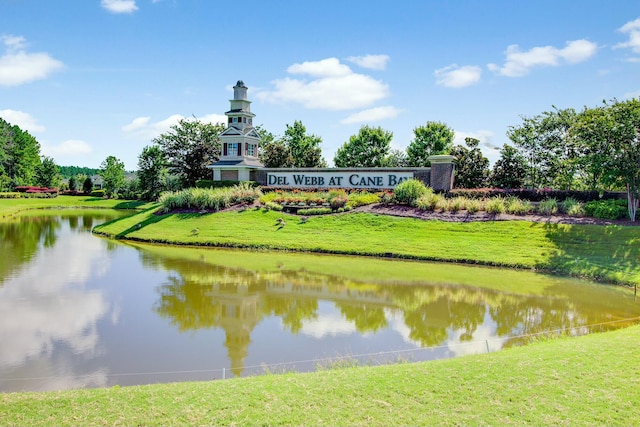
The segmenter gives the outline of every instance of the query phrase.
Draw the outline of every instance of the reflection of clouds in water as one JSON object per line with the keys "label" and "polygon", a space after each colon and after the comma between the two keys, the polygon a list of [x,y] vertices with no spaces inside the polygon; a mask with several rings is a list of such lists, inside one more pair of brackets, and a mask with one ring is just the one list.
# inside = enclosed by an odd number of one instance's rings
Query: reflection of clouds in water
{"label": "reflection of clouds in water", "polygon": [[349,335],[356,332],[356,328],[354,323],[343,318],[340,313],[335,312],[331,313],[318,315],[318,317],[312,320],[304,320],[300,333],[319,339],[323,338],[326,336]]}
{"label": "reflection of clouds in water", "polygon": [[469,338],[461,339],[462,335],[467,335],[467,331],[460,329],[454,330],[449,333],[449,338],[445,344],[455,357],[472,354],[487,353],[487,344],[490,351],[496,351],[501,349],[505,340],[497,340],[496,325],[487,311],[484,318],[483,324],[477,326]]}
{"label": "reflection of clouds in water", "polygon": [[71,389],[91,387],[106,387],[108,384],[108,371],[104,368],[85,374],[75,374],[72,368],[73,364],[71,360],[53,360],[48,358],[30,361],[23,366],[11,372],[10,376],[5,376],[0,382],[0,387],[4,392],[23,391],[45,391]]}
{"label": "reflection of clouds in water", "polygon": [[6,282],[0,290],[0,334],[2,341],[0,348],[0,366],[18,365],[33,357],[43,354],[51,354],[56,341],[62,341],[69,345],[75,353],[83,353],[94,350],[98,342],[96,322],[107,313],[108,305],[102,292],[79,289],[95,270],[96,265],[105,267],[101,247],[103,243],[89,234],[73,234],[64,239],[60,239],[54,247],[40,250],[37,256],[23,271],[21,275]]}
{"label": "reflection of clouds in water", "polygon": [[421,344],[417,341],[410,339],[411,330],[406,324],[404,320],[404,313],[400,310],[395,310],[385,309],[385,316],[389,325],[390,329],[398,333],[403,340],[407,343],[413,346],[421,347]]}

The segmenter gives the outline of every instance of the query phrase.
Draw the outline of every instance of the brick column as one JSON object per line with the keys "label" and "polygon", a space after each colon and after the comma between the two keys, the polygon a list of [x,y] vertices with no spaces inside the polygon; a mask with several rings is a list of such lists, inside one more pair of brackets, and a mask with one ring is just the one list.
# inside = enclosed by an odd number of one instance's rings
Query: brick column
{"label": "brick column", "polygon": [[455,167],[454,163],[455,157],[450,155],[436,155],[427,157],[431,164],[430,179],[432,189],[439,191],[449,191],[453,188],[454,180],[454,171]]}

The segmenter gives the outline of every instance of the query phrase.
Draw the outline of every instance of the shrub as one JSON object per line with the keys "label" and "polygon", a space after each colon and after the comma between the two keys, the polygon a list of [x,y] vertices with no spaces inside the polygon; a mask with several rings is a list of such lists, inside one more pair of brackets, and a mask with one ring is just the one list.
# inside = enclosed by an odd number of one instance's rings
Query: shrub
{"label": "shrub", "polygon": [[555,214],[558,212],[558,201],[554,198],[549,198],[540,202],[538,206],[538,212],[542,215],[547,215],[547,216]]}
{"label": "shrub", "polygon": [[329,202],[331,209],[336,210],[343,208],[347,203],[348,199],[346,195],[344,196],[340,195],[330,199]]}
{"label": "shrub", "polygon": [[318,207],[316,208],[301,209],[296,213],[299,215],[321,215],[330,214],[333,212],[331,208],[323,207]]}
{"label": "shrub", "polygon": [[487,201],[486,206],[486,212],[493,214],[497,214],[504,213],[506,209],[505,202],[504,198],[500,197],[492,197]]}
{"label": "shrub", "polygon": [[380,198],[377,194],[366,192],[360,192],[356,193],[352,193],[348,195],[348,205],[354,208],[360,206],[368,205],[378,203],[380,202]]}
{"label": "shrub", "polygon": [[398,184],[394,189],[395,198],[398,203],[404,203],[414,207],[418,199],[422,196],[427,194],[432,191],[430,188],[426,187],[424,183],[416,179],[409,179]]}
{"label": "shrub", "polygon": [[19,192],[3,192],[1,193],[0,194],[0,199],[13,199],[22,198],[22,194]]}
{"label": "shrub", "polygon": [[384,205],[390,205],[394,203],[395,203],[395,194],[392,192],[385,191],[380,193],[379,194],[380,202]]}
{"label": "shrub", "polygon": [[586,216],[602,219],[620,219],[628,217],[627,202],[626,200],[601,200],[599,201],[592,201],[585,204],[584,208],[584,212]]}
{"label": "shrub", "polygon": [[104,197],[105,195],[105,190],[101,189],[97,190],[94,190],[90,192],[90,196],[95,197]]}
{"label": "shrub", "polygon": [[206,188],[210,189],[215,188],[219,188],[234,187],[238,185],[247,185],[253,188],[261,186],[257,182],[251,181],[222,180],[218,181],[210,180],[198,180],[195,184],[195,188]]}
{"label": "shrub", "polygon": [[265,208],[268,210],[278,211],[279,212],[283,210],[283,208],[280,204],[272,202],[268,202],[264,203]]}

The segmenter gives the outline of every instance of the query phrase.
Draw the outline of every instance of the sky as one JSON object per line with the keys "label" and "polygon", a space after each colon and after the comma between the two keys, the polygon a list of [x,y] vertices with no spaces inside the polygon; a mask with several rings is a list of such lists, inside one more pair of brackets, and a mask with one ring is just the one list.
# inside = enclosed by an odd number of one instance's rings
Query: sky
{"label": "sky", "polygon": [[331,166],[336,150],[366,124],[393,132],[392,148],[405,149],[413,138],[413,129],[430,121],[444,122],[455,131],[455,144],[470,136],[480,139],[483,152],[493,163],[507,140],[507,128],[521,124],[523,119],[553,109],[594,107],[606,100],[640,97],[640,3],[636,0],[537,0],[533,1],[355,0],[250,0],[230,2],[211,0],[0,0],[0,117],[32,134],[41,144],[41,154],[52,157],[58,165],[97,167],[111,154],[124,162],[127,170],[136,170],[141,150],[182,118],[224,123],[236,81],[244,80],[256,123],[277,136],[283,135],[287,125],[301,120],[309,133],[321,137],[323,155]]}

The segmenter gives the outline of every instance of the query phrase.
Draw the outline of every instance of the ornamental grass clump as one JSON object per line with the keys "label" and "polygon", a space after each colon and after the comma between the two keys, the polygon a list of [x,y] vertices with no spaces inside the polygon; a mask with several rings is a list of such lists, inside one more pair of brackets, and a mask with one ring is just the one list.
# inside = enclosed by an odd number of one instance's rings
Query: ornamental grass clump
{"label": "ornamental grass clump", "polygon": [[514,196],[510,196],[504,200],[505,212],[514,215],[524,215],[529,213],[533,210],[533,206],[530,201],[526,200],[526,201]]}
{"label": "ornamental grass clump", "polygon": [[558,211],[558,201],[554,198],[549,198],[540,202],[538,206],[538,212],[539,214],[548,216],[556,214]]}
{"label": "ornamental grass clump", "polygon": [[447,202],[447,210],[451,212],[457,212],[461,210],[465,210],[467,203],[467,199],[463,197],[454,197],[456,198],[448,199]]}
{"label": "ornamental grass clump", "polygon": [[162,205],[164,211],[184,209],[190,210],[194,209],[211,211],[215,211],[226,208],[234,204],[245,203],[249,203],[259,198],[262,194],[260,190],[243,183],[235,186],[211,189],[207,188],[189,188],[178,191],[164,193],[160,196],[159,201]]}
{"label": "ornamental grass clump", "polygon": [[506,210],[505,202],[504,198],[500,197],[492,197],[487,201],[486,206],[486,211],[491,214],[500,214],[505,212]]}
{"label": "ornamental grass clump", "polygon": [[466,199],[466,208],[467,212],[472,214],[476,213],[484,209],[484,204],[482,200],[478,199]]}
{"label": "ornamental grass clump", "polygon": [[582,203],[574,198],[570,197],[564,200],[560,205],[560,211],[570,216],[584,216],[584,209]]}
{"label": "ornamental grass clump", "polygon": [[428,193],[418,198],[415,203],[415,207],[423,211],[433,211],[444,206],[446,207],[446,199],[442,195],[432,192],[428,192]]}
{"label": "ornamental grass clump", "polygon": [[417,200],[423,196],[433,192],[431,188],[427,187],[424,183],[416,179],[409,179],[398,184],[394,189],[395,198],[398,203],[405,204],[412,206],[416,206]]}

